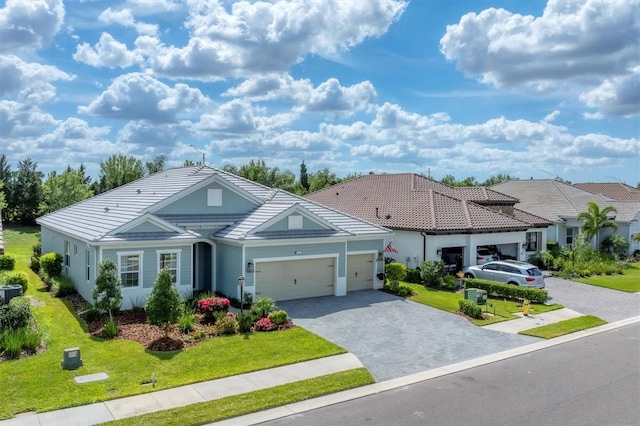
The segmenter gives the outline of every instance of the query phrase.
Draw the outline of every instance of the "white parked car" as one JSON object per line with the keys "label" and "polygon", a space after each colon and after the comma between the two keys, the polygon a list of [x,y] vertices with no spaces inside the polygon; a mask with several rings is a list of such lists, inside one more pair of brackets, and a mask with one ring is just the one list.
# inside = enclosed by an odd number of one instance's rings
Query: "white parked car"
{"label": "white parked car", "polygon": [[477,249],[477,253],[476,264],[481,265],[491,261],[498,260],[499,260],[498,256],[493,254],[492,254],[490,250],[486,248],[479,248]]}
{"label": "white parked car", "polygon": [[541,289],[545,288],[544,277],[542,273],[536,266],[526,262],[510,260],[494,261],[488,262],[482,265],[476,265],[468,267],[464,275],[467,278],[474,278],[493,281],[510,284]]}

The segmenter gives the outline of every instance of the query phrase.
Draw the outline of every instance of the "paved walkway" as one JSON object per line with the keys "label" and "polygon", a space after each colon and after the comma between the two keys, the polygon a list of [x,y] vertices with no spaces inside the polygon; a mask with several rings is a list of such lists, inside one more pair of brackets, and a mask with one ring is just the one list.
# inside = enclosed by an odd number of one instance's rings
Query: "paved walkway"
{"label": "paved walkway", "polygon": [[128,397],[76,407],[37,414],[23,415],[10,420],[0,421],[0,426],[42,426],[51,425],[80,426],[91,425],[184,406],[196,403],[209,401],[262,389],[362,367],[362,365],[354,355],[350,353],[239,375]]}
{"label": "paved walkway", "polygon": [[521,318],[488,325],[482,327],[485,329],[509,333],[516,334],[522,331],[566,320],[583,316],[581,313],[565,308],[557,310],[538,314],[532,314],[525,316],[521,313],[515,314]]}

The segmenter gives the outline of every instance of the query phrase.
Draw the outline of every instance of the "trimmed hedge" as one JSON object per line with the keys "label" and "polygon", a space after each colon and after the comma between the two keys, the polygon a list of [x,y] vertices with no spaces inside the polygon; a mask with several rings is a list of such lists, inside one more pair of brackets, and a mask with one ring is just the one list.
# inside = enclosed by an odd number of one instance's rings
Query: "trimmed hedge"
{"label": "trimmed hedge", "polygon": [[42,255],[40,258],[40,266],[43,272],[51,277],[56,277],[61,276],[62,272],[63,262],[63,257],[60,253],[52,252]]}
{"label": "trimmed hedge", "polygon": [[0,333],[1,333],[7,330],[14,330],[25,327],[29,324],[30,316],[31,318],[30,304],[29,300],[24,297],[16,297],[11,299],[10,303],[0,306]]}
{"label": "trimmed hedge", "polygon": [[464,288],[476,288],[486,290],[488,295],[502,297],[510,299],[522,300],[526,299],[536,303],[546,303],[548,298],[548,294],[546,290],[532,288],[522,287],[514,285],[505,284],[492,281],[469,278],[464,280]]}
{"label": "trimmed hedge", "polygon": [[15,267],[15,258],[9,255],[0,255],[0,270],[8,271],[12,271]]}
{"label": "trimmed hedge", "polygon": [[462,313],[470,317],[478,319],[482,319],[482,308],[475,303],[476,302],[469,300],[463,299],[459,301],[459,308]]}
{"label": "trimmed hedge", "polygon": [[0,275],[0,284],[8,286],[20,285],[23,290],[23,294],[25,293],[28,286],[28,278],[26,274],[22,272],[11,272]]}
{"label": "trimmed hedge", "polygon": [[410,283],[421,284],[422,281],[420,271],[416,269],[407,268],[406,275],[404,281]]}

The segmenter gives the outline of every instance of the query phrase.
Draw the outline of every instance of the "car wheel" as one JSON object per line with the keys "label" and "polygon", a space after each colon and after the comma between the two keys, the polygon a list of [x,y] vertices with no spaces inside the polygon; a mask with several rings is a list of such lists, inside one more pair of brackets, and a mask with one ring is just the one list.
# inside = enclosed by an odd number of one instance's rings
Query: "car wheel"
{"label": "car wheel", "polygon": [[464,276],[464,278],[474,278],[472,274],[468,273],[465,273]]}
{"label": "car wheel", "polygon": [[506,284],[518,286],[519,285],[518,283],[513,281],[510,281]]}

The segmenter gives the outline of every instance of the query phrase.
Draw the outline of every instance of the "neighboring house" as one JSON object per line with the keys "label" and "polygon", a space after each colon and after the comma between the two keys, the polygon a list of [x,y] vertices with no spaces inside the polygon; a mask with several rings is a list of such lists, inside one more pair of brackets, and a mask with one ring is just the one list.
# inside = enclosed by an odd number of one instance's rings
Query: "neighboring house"
{"label": "neighboring house", "polygon": [[455,270],[477,263],[477,248],[485,246],[493,248],[504,256],[526,260],[529,252],[544,248],[546,241],[546,229],[551,222],[513,207],[519,200],[484,187],[453,187],[413,173],[400,174],[366,175],[330,187],[306,196],[311,200],[394,230],[392,245],[399,253],[388,253],[388,256],[414,269],[424,260],[443,260],[447,264],[457,263]]}
{"label": "neighboring house", "polygon": [[627,201],[640,202],[640,189],[638,189],[623,183],[578,183],[572,185],[576,187],[595,194],[599,194],[620,201]]}
{"label": "neighboring house", "polygon": [[[549,227],[548,236],[549,241],[556,241],[563,247],[572,246],[581,230],[582,222],[575,219],[579,213],[587,210],[587,202],[594,201],[602,208],[610,205],[616,208],[617,213],[610,218],[618,225],[617,233],[630,241],[629,254],[640,248],[640,244],[632,241],[632,236],[640,232],[640,201],[619,201],[609,196],[584,190],[577,185],[573,186],[551,179],[542,180],[515,180],[494,185],[492,189],[519,199],[517,207],[553,222],[553,226]],[[606,228],[600,232],[599,241],[612,234],[612,229]],[[614,187],[604,184],[610,188]]]}
{"label": "neighboring house", "polygon": [[63,255],[65,274],[73,280],[76,290],[86,299],[91,301],[98,266],[102,260],[110,259],[116,264],[123,284],[124,309],[144,304],[161,269],[168,268],[180,293],[187,297],[195,291],[218,291],[229,297],[240,298],[239,277],[243,275],[245,292],[255,297],[268,296],[281,300],[330,295],[340,296],[354,290],[382,287],[382,282],[377,276],[383,269],[384,238],[392,234],[389,230],[320,205],[278,189],[272,189],[211,167],[196,166],[165,170],[39,218],[43,253],[58,252]]}

